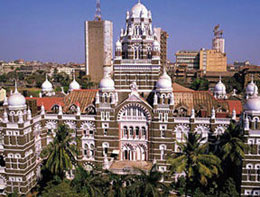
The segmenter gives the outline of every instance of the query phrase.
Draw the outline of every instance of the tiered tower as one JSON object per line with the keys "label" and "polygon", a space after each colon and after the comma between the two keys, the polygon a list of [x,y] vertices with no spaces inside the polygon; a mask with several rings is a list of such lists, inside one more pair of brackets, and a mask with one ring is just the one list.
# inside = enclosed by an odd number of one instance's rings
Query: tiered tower
{"label": "tiered tower", "polygon": [[157,80],[158,80],[160,72],[160,44],[158,41],[152,26],[152,14],[140,1],[130,10],[132,11],[127,11],[126,18],[126,25],[125,29],[121,29],[120,39],[116,42],[116,47],[114,65],[114,75],[115,85],[116,89],[119,89],[125,91],[130,91],[130,83],[136,82],[139,88],[139,92],[151,91],[155,86]]}

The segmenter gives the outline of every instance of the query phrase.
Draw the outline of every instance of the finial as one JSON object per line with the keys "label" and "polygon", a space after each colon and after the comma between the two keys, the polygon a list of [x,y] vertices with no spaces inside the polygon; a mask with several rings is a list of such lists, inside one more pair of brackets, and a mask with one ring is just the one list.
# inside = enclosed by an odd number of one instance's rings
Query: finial
{"label": "finial", "polygon": [[75,69],[73,69],[73,78],[75,82]]}
{"label": "finial", "polygon": [[222,76],[220,75],[219,80],[221,83],[222,79]]}
{"label": "finial", "polygon": [[141,2],[141,0],[138,0],[139,5]]}
{"label": "finial", "polygon": [[18,93],[17,86],[17,80],[15,80],[15,92],[13,93]]}
{"label": "finial", "polygon": [[48,77],[46,72],[45,77],[47,82],[48,81]]}
{"label": "finial", "polygon": [[252,73],[251,78],[251,82],[254,83],[254,75]]}

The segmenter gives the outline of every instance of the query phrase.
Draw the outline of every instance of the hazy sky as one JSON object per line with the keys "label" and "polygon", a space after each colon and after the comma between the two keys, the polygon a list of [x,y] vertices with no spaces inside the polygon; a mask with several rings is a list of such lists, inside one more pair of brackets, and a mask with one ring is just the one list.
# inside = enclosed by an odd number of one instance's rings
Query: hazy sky
{"label": "hazy sky", "polygon": [[[7,61],[22,58],[28,60],[53,61],[62,63],[70,61],[84,63],[84,20],[93,20],[95,12],[95,0],[0,0],[0,60],[5,60]],[[174,60],[174,53],[178,50],[197,50],[201,48],[210,48],[213,34],[213,27],[219,23],[224,31],[224,36],[226,40],[226,50],[228,58],[228,62],[249,60],[253,63],[260,65],[260,0],[142,0],[148,9],[152,11],[153,21],[153,25],[157,27],[161,27],[169,33],[170,37],[168,43],[169,48],[168,52],[170,60]],[[120,29],[124,27],[126,11],[131,9],[138,0],[101,0],[102,14],[104,19],[113,21],[114,25],[114,44],[119,35]]]}

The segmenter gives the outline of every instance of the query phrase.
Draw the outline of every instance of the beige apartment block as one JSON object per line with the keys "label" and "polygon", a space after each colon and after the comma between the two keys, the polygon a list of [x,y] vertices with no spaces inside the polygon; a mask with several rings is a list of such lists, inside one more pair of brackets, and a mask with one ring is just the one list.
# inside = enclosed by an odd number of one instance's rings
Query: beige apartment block
{"label": "beige apartment block", "polygon": [[207,50],[202,49],[201,51],[200,49],[200,70],[202,70],[204,74],[208,71],[219,72],[223,72],[227,71],[227,58],[226,54],[219,51],[213,49]]}

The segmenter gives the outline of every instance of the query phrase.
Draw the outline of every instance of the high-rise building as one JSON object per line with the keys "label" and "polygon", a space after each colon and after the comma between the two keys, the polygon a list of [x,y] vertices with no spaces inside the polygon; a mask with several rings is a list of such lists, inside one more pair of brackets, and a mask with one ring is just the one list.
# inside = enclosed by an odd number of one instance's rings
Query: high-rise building
{"label": "high-rise building", "polygon": [[207,71],[216,72],[226,72],[227,70],[227,58],[226,54],[214,49],[209,50],[201,49],[200,52],[200,69],[205,75]]}
{"label": "high-rise building", "polygon": [[113,51],[113,23],[110,21],[102,20],[101,16],[100,5],[100,1],[98,0],[97,3],[97,8],[94,21],[85,21],[85,57],[86,71],[86,75],[90,75],[92,81],[98,83],[103,77],[103,66],[111,66],[112,57]]}
{"label": "high-rise building", "polygon": [[166,66],[167,62],[167,51],[168,47],[167,46],[168,42],[167,41],[169,36],[168,33],[160,28],[154,28],[155,34],[159,43],[160,43],[160,52],[161,64],[162,66]]}
{"label": "high-rise building", "polygon": [[214,37],[212,43],[212,49],[216,50],[222,53],[225,53],[225,39],[223,37],[223,30],[219,30],[220,25],[218,25],[214,27]]}
{"label": "high-rise building", "polygon": [[177,51],[176,56],[176,66],[179,67],[186,67],[186,68],[191,70],[194,69],[199,69],[200,59],[200,55],[199,51],[192,51],[180,50],[182,51]]}

